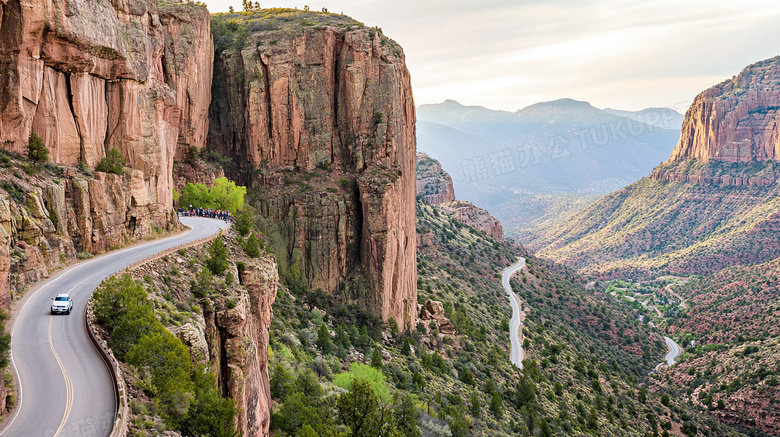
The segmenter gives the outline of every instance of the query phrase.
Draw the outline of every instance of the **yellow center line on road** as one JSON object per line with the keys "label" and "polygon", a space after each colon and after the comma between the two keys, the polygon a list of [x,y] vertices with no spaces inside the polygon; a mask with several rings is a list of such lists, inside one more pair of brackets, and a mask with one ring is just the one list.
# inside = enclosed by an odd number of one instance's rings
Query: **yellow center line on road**
{"label": "yellow center line on road", "polygon": [[66,409],[60,424],[53,437],[57,437],[63,430],[71,412],[73,403],[73,387],[72,382],[54,347],[52,339],[52,333],[53,315],[50,315],[49,332],[49,344],[52,352],[60,368],[65,380],[66,388]]}
{"label": "yellow center line on road", "polygon": [[[58,355],[54,347],[52,337],[52,331],[53,315],[50,315],[49,332],[49,344],[52,352],[60,368],[66,384],[66,408],[59,426],[53,437],[58,437],[63,430],[71,413],[73,405],[73,385],[69,375]],[[97,276],[101,273],[100,272],[92,275],[84,279],[72,287],[67,293],[69,294],[79,286]]]}

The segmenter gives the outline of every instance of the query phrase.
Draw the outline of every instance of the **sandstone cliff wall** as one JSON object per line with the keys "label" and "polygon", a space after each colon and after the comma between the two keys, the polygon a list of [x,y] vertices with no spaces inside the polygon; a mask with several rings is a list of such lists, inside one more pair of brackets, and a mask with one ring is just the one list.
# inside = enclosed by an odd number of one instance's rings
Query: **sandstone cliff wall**
{"label": "sandstone cliff wall", "polygon": [[745,162],[767,160],[780,160],[780,91],[777,86],[780,76],[780,57],[775,57],[746,67],[739,75],[707,90],[697,96],[687,113],[682,128],[681,137],[671,156],[669,161],[680,161],[685,159],[712,160],[731,162]]}
{"label": "sandstone cliff wall", "polygon": [[[97,172],[92,178],[73,168],[64,168],[62,175],[54,176],[46,172],[22,178],[13,176],[16,172],[0,173],[0,183],[5,188],[0,190],[0,306],[7,308],[12,299],[12,294],[20,291],[27,285],[45,278],[51,270],[61,266],[81,253],[97,253],[151,236],[161,229],[158,224],[162,218],[164,227],[172,229],[178,226],[178,221],[171,211],[153,203],[145,187],[144,174],[139,170],[127,169],[122,176]],[[6,190],[11,190],[18,195],[14,198]]]}
{"label": "sandstone cliff wall", "polygon": [[82,162],[93,168],[110,148],[118,148],[128,165],[142,173],[144,186],[152,203],[162,210],[171,207],[173,182],[171,170],[175,155],[190,146],[203,147],[208,127],[207,113],[210,100],[213,50],[207,9],[188,3],[159,5],[153,0],[104,1],[100,0],[0,0],[0,106],[0,147],[24,154],[29,134],[33,131],[42,137],[50,150],[50,159],[54,164],[75,166]]}
{"label": "sandstone cliff wall", "polygon": [[[247,30],[263,25],[263,29],[218,50],[213,83],[209,141],[237,162],[245,182],[259,186],[260,202],[254,201],[263,215],[278,223],[287,248],[284,262],[303,278],[309,288],[331,291],[360,274],[367,289],[360,299],[383,318],[394,317],[402,327],[413,326],[416,312],[415,159],[415,112],[409,75],[401,48],[377,31],[338,15],[288,11],[270,16],[258,23],[247,22]],[[307,20],[324,22],[322,26],[299,25]],[[219,47],[225,37],[215,36]]]}
{"label": "sandstone cliff wall", "polygon": [[471,202],[457,200],[445,204],[437,205],[438,209],[450,215],[458,221],[486,233],[496,240],[503,241],[503,229],[498,219],[489,214],[489,212],[472,204]]}
{"label": "sandstone cliff wall", "polygon": [[416,189],[417,195],[425,199],[428,203],[435,204],[447,203],[455,200],[454,189],[453,182],[449,174],[442,170],[441,164],[424,153],[416,153]]}

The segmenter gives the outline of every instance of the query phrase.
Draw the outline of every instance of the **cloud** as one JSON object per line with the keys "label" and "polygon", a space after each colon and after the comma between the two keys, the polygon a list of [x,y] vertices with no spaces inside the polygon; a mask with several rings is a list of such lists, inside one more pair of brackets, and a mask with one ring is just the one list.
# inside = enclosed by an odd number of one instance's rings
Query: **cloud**
{"label": "cloud", "polygon": [[[370,26],[382,26],[384,33],[403,45],[411,75],[417,104],[434,103],[450,98],[466,104],[482,105],[497,109],[515,110],[536,102],[568,97],[589,101],[596,106],[636,109],[652,106],[668,106],[687,101],[708,87],[739,72],[746,65],[779,54],[776,43],[780,38],[780,4],[774,0],[719,1],[715,0],[656,0],[651,2],[634,0],[486,0],[478,2],[467,0],[399,0],[392,2],[373,0],[331,0],[307,3],[313,11],[326,7],[332,12],[342,12]],[[240,1],[206,0],[212,11],[225,11],[229,4],[240,10]],[[273,6],[302,8],[307,2],[278,1]]]}

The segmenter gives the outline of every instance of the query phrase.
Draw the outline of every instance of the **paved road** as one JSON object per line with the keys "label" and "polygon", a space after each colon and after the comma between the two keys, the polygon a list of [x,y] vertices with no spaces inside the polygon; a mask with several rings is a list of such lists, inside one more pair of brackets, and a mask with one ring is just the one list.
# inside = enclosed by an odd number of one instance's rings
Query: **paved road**
{"label": "paved road", "polygon": [[665,357],[668,366],[670,367],[674,364],[676,359],[682,352],[681,348],[675,341],[668,337],[664,337],[664,339],[669,350],[669,351]]}
{"label": "paved road", "polygon": [[[93,291],[106,277],[131,264],[163,250],[208,236],[227,226],[224,222],[212,219],[196,218],[181,218],[182,223],[192,227],[191,231],[168,238],[109,253],[66,269],[28,293],[18,304],[23,305],[14,322],[12,336],[11,359],[21,387],[15,401],[20,405],[14,414],[3,421],[4,430],[0,434],[4,436],[45,437],[109,436],[115,417],[116,405],[113,385],[108,368],[88,338],[85,326],[86,302]],[[73,312],[69,315],[50,315],[50,300],[54,295],[70,291],[74,301]]]}
{"label": "paved road", "polygon": [[525,267],[525,259],[520,257],[517,263],[503,270],[502,283],[509,297],[513,312],[510,322],[510,335],[511,345],[510,360],[514,365],[522,370],[522,361],[524,357],[520,335],[524,314],[522,313],[520,303],[511,288],[509,280],[514,273]]}

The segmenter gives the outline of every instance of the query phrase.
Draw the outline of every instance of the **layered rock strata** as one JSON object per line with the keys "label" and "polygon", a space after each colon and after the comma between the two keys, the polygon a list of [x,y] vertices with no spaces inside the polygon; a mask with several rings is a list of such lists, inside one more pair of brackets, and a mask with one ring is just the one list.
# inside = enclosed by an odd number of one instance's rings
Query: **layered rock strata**
{"label": "layered rock strata", "polygon": [[[270,12],[263,19],[243,16],[245,28],[274,29],[259,31],[244,39],[229,35],[219,36],[210,115],[209,141],[225,154],[233,158],[245,182],[260,187],[255,203],[262,214],[277,224],[284,243],[284,260],[295,280],[303,281],[308,288],[335,291],[349,282],[357,284],[349,299],[356,299],[384,318],[394,317],[403,329],[414,325],[416,315],[415,154],[415,112],[409,75],[401,48],[378,31],[339,15],[289,11]],[[309,21],[323,23],[317,27],[305,24]]]}
{"label": "layered rock strata", "polygon": [[441,164],[424,153],[416,153],[416,189],[417,195],[421,197],[429,203],[436,205],[438,204],[451,202],[455,200],[453,181],[450,175],[442,169]]}
{"label": "layered rock strata", "polygon": [[450,215],[458,221],[486,233],[496,240],[503,241],[503,230],[500,221],[491,215],[485,210],[476,206],[470,202],[457,200],[448,203],[437,205],[438,209]]}
{"label": "layered rock strata", "polygon": [[1,0],[0,5],[0,101],[0,147],[23,154],[31,131],[41,136],[50,150],[50,160],[58,165],[95,167],[111,147],[119,150],[128,166],[140,172],[141,180],[151,202],[162,212],[172,205],[172,172],[173,158],[191,146],[203,148],[208,127],[207,113],[210,100],[213,50],[207,9],[190,3],[169,4],[148,0],[135,0],[107,2],[96,0],[30,0]]}
{"label": "layered rock strata", "polygon": [[729,162],[746,162],[766,160],[780,160],[780,91],[777,86],[780,76],[780,56],[747,66],[740,74],[709,89],[697,96],[690,108],[686,113],[679,142],[671,154],[670,161],[679,161],[687,159],[694,159],[706,161],[713,160]]}

